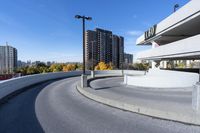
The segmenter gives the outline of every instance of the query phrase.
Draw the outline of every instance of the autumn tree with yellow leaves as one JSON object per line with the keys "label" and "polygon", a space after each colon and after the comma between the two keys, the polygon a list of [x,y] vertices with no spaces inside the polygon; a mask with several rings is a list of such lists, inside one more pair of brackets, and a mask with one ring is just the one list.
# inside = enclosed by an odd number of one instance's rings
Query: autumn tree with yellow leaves
{"label": "autumn tree with yellow leaves", "polygon": [[73,71],[77,68],[76,67],[74,64],[68,64],[63,66],[63,70],[64,72]]}
{"label": "autumn tree with yellow leaves", "polygon": [[112,70],[113,68],[113,67],[112,63],[106,64],[103,62],[99,62],[97,66],[95,66],[95,70]]}

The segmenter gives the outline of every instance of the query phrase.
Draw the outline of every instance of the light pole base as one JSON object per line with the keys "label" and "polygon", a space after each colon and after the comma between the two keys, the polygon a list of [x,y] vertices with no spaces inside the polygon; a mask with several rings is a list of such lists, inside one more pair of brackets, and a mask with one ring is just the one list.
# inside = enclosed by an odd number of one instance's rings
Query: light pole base
{"label": "light pole base", "polygon": [[127,85],[127,74],[125,74],[124,77],[124,84]]}
{"label": "light pole base", "polygon": [[91,78],[95,78],[95,71],[91,71]]}
{"label": "light pole base", "polygon": [[84,87],[88,87],[87,84],[87,75],[83,75],[82,73],[81,78],[81,87],[84,88]]}
{"label": "light pole base", "polygon": [[193,110],[198,111],[200,110],[200,82],[198,82],[194,85],[192,93],[192,106]]}
{"label": "light pole base", "polygon": [[124,70],[121,70],[122,76],[124,76]]}

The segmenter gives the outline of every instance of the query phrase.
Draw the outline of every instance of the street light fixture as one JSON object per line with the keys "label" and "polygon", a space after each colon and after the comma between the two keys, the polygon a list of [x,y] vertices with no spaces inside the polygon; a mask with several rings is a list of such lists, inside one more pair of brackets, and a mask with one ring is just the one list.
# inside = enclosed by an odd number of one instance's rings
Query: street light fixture
{"label": "street light fixture", "polygon": [[83,15],[84,16],[79,15],[75,15],[75,18],[78,19],[82,19],[83,33],[83,75],[85,75],[85,20],[92,20],[92,18],[90,17],[85,16]]}
{"label": "street light fixture", "polygon": [[178,7],[179,9],[179,4],[175,4],[174,7],[174,11],[175,13]]}

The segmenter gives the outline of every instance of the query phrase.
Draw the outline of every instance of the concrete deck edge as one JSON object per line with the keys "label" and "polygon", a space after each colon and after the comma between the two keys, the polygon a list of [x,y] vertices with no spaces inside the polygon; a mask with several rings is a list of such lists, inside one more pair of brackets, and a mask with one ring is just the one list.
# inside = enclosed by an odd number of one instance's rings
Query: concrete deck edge
{"label": "concrete deck edge", "polygon": [[78,83],[76,87],[78,91],[78,92],[85,96],[86,97],[95,101],[109,106],[114,107],[119,109],[128,111],[140,114],[157,118],[162,119],[179,122],[186,124],[198,125],[199,127],[200,123],[200,118],[198,118],[196,114],[186,116],[181,114],[182,113],[176,112],[168,112],[156,109],[144,107],[145,106],[141,106],[125,103],[118,101],[103,97],[99,96],[98,96],[87,91],[86,89],[92,89],[88,87],[86,88],[81,88],[81,87]]}

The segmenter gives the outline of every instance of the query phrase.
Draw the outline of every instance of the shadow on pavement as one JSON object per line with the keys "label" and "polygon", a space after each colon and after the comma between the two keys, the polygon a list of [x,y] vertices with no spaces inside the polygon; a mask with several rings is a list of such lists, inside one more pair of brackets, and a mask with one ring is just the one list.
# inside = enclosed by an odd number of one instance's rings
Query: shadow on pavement
{"label": "shadow on pavement", "polygon": [[35,111],[35,101],[37,96],[42,89],[46,86],[53,82],[54,81],[50,81],[32,86],[25,88],[26,91],[25,91],[14,97],[10,99],[5,103],[4,104],[0,104],[0,133],[42,133],[44,132],[38,120],[37,119]]}
{"label": "shadow on pavement", "polygon": [[121,85],[117,85],[119,86],[113,86],[105,87],[95,88],[92,89],[96,90],[100,90],[109,89],[117,87],[121,87]]}

